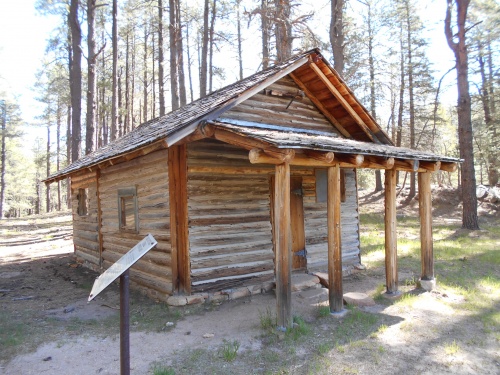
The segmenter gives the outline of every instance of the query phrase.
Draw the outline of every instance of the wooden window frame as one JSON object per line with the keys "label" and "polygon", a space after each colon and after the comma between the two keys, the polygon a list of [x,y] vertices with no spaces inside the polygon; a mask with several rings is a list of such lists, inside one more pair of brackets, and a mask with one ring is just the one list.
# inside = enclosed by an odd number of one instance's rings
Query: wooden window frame
{"label": "wooden window frame", "polygon": [[[119,230],[123,232],[138,233],[139,231],[138,203],[137,194],[137,189],[135,186],[133,187],[122,188],[118,189],[118,216]],[[134,224],[133,228],[127,226],[126,220],[125,209],[124,204],[126,199],[132,199],[134,212]]]}
{"label": "wooden window frame", "polygon": [[79,216],[88,216],[89,214],[89,207],[88,188],[79,188],[78,190],[77,199],[78,203],[77,212]]}

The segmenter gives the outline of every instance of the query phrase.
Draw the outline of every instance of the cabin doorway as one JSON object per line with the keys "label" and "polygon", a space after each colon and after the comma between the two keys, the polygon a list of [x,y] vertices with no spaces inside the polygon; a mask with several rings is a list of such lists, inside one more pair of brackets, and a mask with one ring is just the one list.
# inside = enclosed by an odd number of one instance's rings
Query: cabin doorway
{"label": "cabin doorway", "polygon": [[[305,230],[304,219],[303,196],[302,177],[290,177],[290,214],[291,236],[292,266],[292,270],[307,270],[307,254],[305,244]],[[270,183],[271,222],[272,222],[274,233],[274,195],[275,179],[272,175]]]}

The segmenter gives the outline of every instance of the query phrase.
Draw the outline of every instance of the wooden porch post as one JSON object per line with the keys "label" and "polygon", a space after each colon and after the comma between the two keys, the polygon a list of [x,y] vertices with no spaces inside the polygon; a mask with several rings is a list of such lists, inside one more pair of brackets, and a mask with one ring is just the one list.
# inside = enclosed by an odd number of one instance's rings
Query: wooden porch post
{"label": "wooden porch post", "polygon": [[275,259],[276,294],[277,308],[277,328],[283,331],[292,326],[291,295],[291,247],[290,214],[290,164],[286,162],[275,166],[275,170],[274,209]]}
{"label": "wooden porch post", "polygon": [[398,280],[397,257],[397,242],[396,219],[396,178],[397,172],[395,169],[385,170],[385,259],[386,281],[386,294],[396,294],[398,291]]}
{"label": "wooden porch post", "polygon": [[168,148],[168,165],[169,187],[170,225],[171,259],[173,292],[183,292],[187,294],[191,294],[190,261],[189,247],[188,224],[187,171],[187,148],[185,144],[172,146]]}
{"label": "wooden porch post", "polygon": [[431,191],[431,173],[429,172],[418,173],[419,205],[420,220],[421,226],[420,232],[421,248],[421,284],[424,289],[432,290],[435,284],[434,277],[433,241],[432,232],[432,214]]}
{"label": "wooden porch post", "polygon": [[337,164],[328,168],[327,201],[327,217],[328,239],[328,264],[329,290],[329,297],[330,313],[341,313],[343,309],[342,263],[341,238],[341,206],[340,175],[340,166]]}

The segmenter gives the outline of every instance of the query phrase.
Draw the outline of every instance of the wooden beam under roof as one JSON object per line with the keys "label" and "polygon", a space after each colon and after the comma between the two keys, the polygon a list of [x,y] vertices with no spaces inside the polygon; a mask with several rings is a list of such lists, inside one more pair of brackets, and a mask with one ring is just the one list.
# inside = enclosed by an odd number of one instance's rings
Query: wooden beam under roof
{"label": "wooden beam under roof", "polygon": [[[344,155],[338,159],[334,158],[331,162],[323,161],[310,157],[305,153],[295,153],[294,157],[288,161],[291,166],[306,166],[319,168],[330,167],[334,165],[337,165],[342,168],[357,168],[362,163],[363,157],[362,155]],[[270,156],[265,150],[259,148],[255,148],[249,151],[249,161],[253,164],[265,164],[278,165],[284,162],[282,159]]]}
{"label": "wooden beam under roof", "polygon": [[321,80],[328,88],[337,100],[341,103],[344,108],[351,116],[373,142],[380,143],[378,139],[375,135],[364,122],[361,118],[334,85],[323,72],[314,62],[310,62],[309,66],[313,69]]}
{"label": "wooden beam under roof", "polygon": [[294,73],[291,73],[290,76],[300,88],[316,106],[321,112],[334,126],[341,134],[347,138],[352,138],[351,134],[344,128],[323,104],[307,87]]}
{"label": "wooden beam under roof", "polygon": [[455,172],[458,168],[458,163],[454,162],[441,162],[440,170],[446,171],[449,172]]}

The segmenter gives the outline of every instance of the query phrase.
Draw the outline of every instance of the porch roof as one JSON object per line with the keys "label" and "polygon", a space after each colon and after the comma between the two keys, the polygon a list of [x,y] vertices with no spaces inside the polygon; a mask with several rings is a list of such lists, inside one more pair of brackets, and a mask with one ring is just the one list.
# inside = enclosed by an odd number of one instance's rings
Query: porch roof
{"label": "porch roof", "polygon": [[389,145],[384,145],[337,137],[333,137],[330,133],[302,129],[281,127],[257,123],[243,122],[226,119],[222,121],[212,121],[209,123],[219,128],[241,136],[262,141],[270,145],[280,149],[314,150],[318,151],[331,152],[342,154],[356,154],[389,158],[390,157],[407,160],[413,160],[437,162],[437,161],[454,163],[460,161],[460,159],[443,156],[423,151]]}

